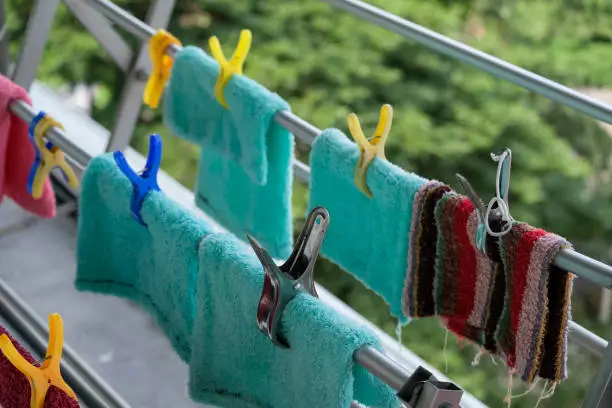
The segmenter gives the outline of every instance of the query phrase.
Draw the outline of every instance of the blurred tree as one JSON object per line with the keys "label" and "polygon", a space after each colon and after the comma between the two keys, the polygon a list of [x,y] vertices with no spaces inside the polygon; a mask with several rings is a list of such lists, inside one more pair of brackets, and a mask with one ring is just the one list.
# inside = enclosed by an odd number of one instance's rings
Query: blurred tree
{"label": "blurred tree", "polygon": [[[346,115],[355,110],[366,128],[375,126],[381,103],[393,104],[396,116],[388,146],[388,159],[401,166],[429,178],[441,179],[456,187],[454,173],[462,172],[486,201],[494,194],[495,166],[488,153],[510,147],[513,151],[510,204],[513,216],[564,235],[573,241],[578,249],[610,261],[606,238],[612,231],[612,221],[608,215],[612,186],[594,184],[600,174],[608,172],[611,140],[595,121],[478,70],[441,56],[426,48],[338,10],[321,1],[251,0],[187,0],[178,2],[169,29],[186,44],[198,45],[207,50],[207,38],[217,34],[227,53],[236,45],[240,28],[249,27],[255,36],[244,73],[288,99],[295,113],[320,127],[337,127],[346,131]],[[374,5],[570,86],[610,87],[609,65],[612,55],[612,0],[432,0],[370,0]],[[38,73],[40,79],[51,85],[86,83],[100,87],[93,117],[110,127],[124,78],[107,55],[63,7],[58,14]],[[469,368],[473,350],[458,350],[450,341],[444,352],[444,332],[434,318],[412,323],[405,331],[405,344],[440,368],[448,362],[450,376],[492,406],[501,406],[506,386],[506,371],[483,361],[481,369]],[[187,143],[169,135],[161,123],[159,112],[144,109],[132,144],[139,149],[146,149],[144,136],[153,131],[164,134],[164,168],[184,184],[193,186],[198,151]],[[390,334],[396,328],[383,302],[329,262],[321,260],[317,280]],[[540,406],[578,407],[594,368],[594,360],[577,357],[572,347],[570,361],[570,380],[559,387],[554,397]],[[14,40],[11,50],[14,57],[18,51],[33,0],[8,0],[8,27]],[[296,227],[300,226],[306,208],[307,188],[297,183],[294,188]],[[142,19],[150,2],[121,0],[116,2]],[[610,336],[612,331],[592,323],[578,301],[574,315],[585,319],[586,325]],[[513,401],[513,407],[533,407],[537,395]],[[307,162],[307,150],[300,146],[300,158]]]}

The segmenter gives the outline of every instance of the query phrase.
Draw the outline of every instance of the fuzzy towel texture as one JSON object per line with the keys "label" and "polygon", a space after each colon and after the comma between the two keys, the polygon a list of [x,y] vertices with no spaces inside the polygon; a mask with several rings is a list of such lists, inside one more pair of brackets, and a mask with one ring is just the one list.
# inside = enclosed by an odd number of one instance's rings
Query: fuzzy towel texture
{"label": "fuzzy towel texture", "polygon": [[410,230],[410,245],[408,257],[408,264],[403,299],[403,310],[405,315],[409,317],[426,317],[435,315],[435,308],[433,292],[436,271],[435,266],[437,238],[438,233],[434,210],[438,201],[446,194],[452,191],[450,187],[435,180],[432,180],[421,187],[416,194],[413,205],[412,222]]}
{"label": "fuzzy towel texture", "polygon": [[503,313],[496,334],[496,338],[508,366],[516,370],[517,374],[526,382],[531,383],[537,376],[553,382],[560,382],[567,377],[566,367],[567,353],[567,333],[571,310],[571,294],[573,275],[553,265],[554,258],[563,248],[572,248],[564,238],[517,221],[509,233],[500,238],[500,250],[506,278],[506,293]]}
{"label": "fuzzy towel texture", "polygon": [[[499,271],[486,255],[478,251],[476,243],[476,233],[479,221],[473,204],[467,197],[452,193],[440,200],[435,210],[435,216],[437,227],[436,286],[436,303],[437,309],[446,327],[461,338],[470,340],[493,354],[497,351],[494,335],[504,301],[496,312],[493,306],[493,292],[496,274]],[[503,275],[499,274],[498,279],[503,279]],[[498,295],[503,300],[503,292]]]}
{"label": "fuzzy towel texture", "polygon": [[119,169],[111,153],[107,153],[91,160],[83,175],[79,212],[76,285],[77,289],[115,295],[133,300],[154,316],[180,357],[185,361],[189,361],[193,315],[195,308],[195,289],[198,266],[197,252],[198,244],[210,228],[205,222],[168,198],[162,192],[151,191],[142,204],[141,215],[147,227],[143,226],[132,216],[130,205],[133,188],[131,182]]}
{"label": "fuzzy towel texture", "polygon": [[[27,377],[24,375],[0,352],[0,407],[7,408],[30,408],[31,388]],[[45,408],[74,408],[79,407],[79,403],[54,386],[50,386],[45,399]],[[37,361],[29,352],[10,335],[4,327],[0,326],[0,335],[5,334],[7,335],[17,350],[29,363],[33,364]]]}
{"label": "fuzzy towel texture", "polygon": [[198,282],[197,308],[190,368],[190,394],[196,401],[227,407],[307,408],[314,407],[348,408],[353,399],[372,407],[400,407],[393,391],[352,360],[354,351],[365,344],[379,347],[377,338],[364,329],[343,318],[319,300],[306,294],[300,294],[289,303],[281,319],[282,336],[290,343],[290,349],[277,348],[258,328],[255,317],[264,279],[263,269],[252,249],[230,234],[208,235],[200,244],[200,272]]}
{"label": "fuzzy towel texture", "polygon": [[232,76],[225,89],[225,97],[230,109],[221,106],[214,95],[214,86],[219,73],[219,64],[198,47],[187,46],[177,54],[164,99],[164,121],[173,133],[202,146],[197,183],[195,191],[197,205],[242,239],[249,233],[264,245],[271,255],[278,258],[286,258],[292,251],[292,211],[291,201],[292,163],[294,140],[292,135],[273,119],[277,112],[290,109],[289,105],[277,95],[244,76]]}
{"label": "fuzzy towel texture", "polygon": [[420,187],[429,180],[407,172],[387,161],[375,158],[370,165],[367,174],[367,183],[374,196],[369,198],[356,188],[354,182],[354,170],[359,157],[359,147],[338,130],[328,129],[315,139],[311,154],[311,185],[309,211],[318,206],[326,207],[330,215],[330,223],[322,249],[323,255],[350,273],[379,295],[389,304],[391,313],[402,323],[407,323],[407,317],[402,310],[402,296],[408,262],[409,234],[412,217],[413,200]]}
{"label": "fuzzy towel texture", "polygon": [[53,190],[50,181],[46,180],[43,187],[43,193],[40,199],[36,200],[27,192],[27,184],[30,170],[35,158],[35,148],[28,136],[28,123],[24,122],[10,111],[9,106],[13,101],[20,99],[31,105],[31,101],[27,91],[0,74],[0,204],[4,196],[8,196],[25,210],[45,218],[55,217],[56,204]]}

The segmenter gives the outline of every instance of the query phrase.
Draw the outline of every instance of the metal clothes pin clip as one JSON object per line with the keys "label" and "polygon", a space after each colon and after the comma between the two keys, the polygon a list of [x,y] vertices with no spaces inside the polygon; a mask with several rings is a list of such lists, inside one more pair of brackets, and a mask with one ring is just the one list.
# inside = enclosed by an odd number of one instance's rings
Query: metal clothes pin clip
{"label": "metal clothes pin clip", "polygon": [[161,162],[162,148],[162,144],[161,137],[157,134],[151,134],[149,138],[149,152],[145,167],[140,173],[136,173],[130,166],[121,151],[114,152],[114,158],[120,170],[123,172],[133,185],[133,190],[131,202],[131,211],[134,218],[145,227],[146,225],[141,216],[141,210],[142,204],[147,195],[151,191],[160,191],[157,180],[157,177]]}
{"label": "metal clothes pin clip", "polygon": [[368,197],[372,198],[372,192],[368,186],[366,177],[368,168],[376,156],[386,161],[385,152],[385,146],[386,140],[390,131],[393,117],[393,110],[391,105],[385,104],[381,109],[379,121],[373,136],[370,140],[366,139],[363,132],[357,115],[354,113],[349,114],[347,118],[349,130],[353,138],[359,147],[360,153],[359,159],[354,172],[354,178],[356,187]]}
{"label": "metal clothes pin clip", "polygon": [[60,314],[51,314],[49,317],[49,340],[45,359],[40,368],[29,363],[17,350],[7,335],[3,334],[0,338],[0,349],[7,359],[21,372],[28,378],[31,388],[31,408],[43,408],[45,403],[46,394],[51,386],[55,386],[68,395],[71,399],[77,400],[76,394],[66,383],[61,375],[60,366],[63,344],[63,323]]}
{"label": "metal clothes pin clip", "polygon": [[53,168],[58,166],[61,170],[66,180],[72,188],[78,187],[78,179],[72,167],[66,162],[64,154],[58,147],[49,142],[44,141],[45,134],[50,128],[54,127],[64,130],[63,126],[44,112],[40,111],[34,118],[29,126],[29,135],[34,144],[36,152],[35,159],[30,171],[27,183],[27,191],[36,199],[40,199],[43,193],[44,184]]}
{"label": "metal clothes pin clip", "polygon": [[476,239],[477,249],[484,254],[486,251],[485,244],[486,246],[486,235],[488,220],[484,203],[476,193],[467,179],[457,172],[456,177],[461,185],[466,195],[470,200],[474,206],[478,219],[478,225]]}
{"label": "metal clothes pin clip", "polygon": [[247,235],[250,244],[263,266],[264,272],[264,284],[257,312],[257,323],[260,330],[269,337],[274,344],[282,348],[289,348],[288,342],[280,337],[279,323],[283,312],[289,302],[300,292],[306,292],[317,298],[313,276],[315,264],[329,223],[329,215],[326,209],[322,207],[316,207],[310,213],[302,230],[291,255],[281,266],[277,266],[273,259],[252,235]]}
{"label": "metal clothes pin clip", "polygon": [[491,154],[492,160],[498,162],[498,167],[496,177],[496,196],[491,199],[487,207],[485,216],[487,220],[490,214],[499,216],[504,223],[500,232],[492,231],[488,222],[487,225],[487,231],[491,236],[500,237],[508,233],[512,228],[514,219],[510,215],[508,198],[510,181],[510,177],[512,154],[510,149],[506,148],[500,155]]}
{"label": "metal clothes pin clip", "polygon": [[233,75],[242,75],[244,63],[248,55],[251,46],[252,38],[251,30],[246,29],[241,31],[238,45],[232,57],[229,61],[225,58],[218,39],[215,35],[209,39],[209,45],[211,53],[214,59],[219,63],[220,69],[219,75],[215,84],[214,93],[219,103],[226,108],[230,109],[224,97],[224,89],[230,79]]}
{"label": "metal clothes pin clip", "polygon": [[[499,162],[496,177],[496,196],[492,198],[486,207],[467,179],[460,174],[455,174],[464,191],[475,207],[478,216],[479,224],[477,231],[476,243],[479,250],[484,253],[485,252],[486,238],[487,234],[496,237],[500,237],[508,233],[511,229],[514,221],[509,212],[508,199],[511,159],[511,149],[507,149],[500,155],[490,154],[493,160]],[[491,221],[496,220],[502,221],[500,230],[496,231],[491,228]]]}
{"label": "metal clothes pin clip", "polygon": [[167,48],[173,44],[181,46],[181,42],[171,34],[161,28],[152,36],[149,42],[149,52],[152,65],[152,72],[148,79],[143,95],[143,102],[151,108],[157,108],[165,85],[169,78],[174,61],[173,58],[166,54]]}
{"label": "metal clothes pin clip", "polygon": [[397,394],[400,399],[407,404],[407,408],[461,408],[460,402],[464,391],[452,383],[439,381],[425,368],[419,366],[408,380],[402,387]]}

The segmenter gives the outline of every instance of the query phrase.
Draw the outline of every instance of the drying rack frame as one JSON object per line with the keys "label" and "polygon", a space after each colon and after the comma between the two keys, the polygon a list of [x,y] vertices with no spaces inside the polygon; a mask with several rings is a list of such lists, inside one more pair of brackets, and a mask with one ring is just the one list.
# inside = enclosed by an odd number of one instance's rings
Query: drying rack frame
{"label": "drying rack frame", "polygon": [[[129,75],[122,97],[111,138],[106,151],[122,150],[128,146],[141,106],[142,90],[150,71],[147,42],[156,31],[153,27],[166,27],[176,0],[154,0],[146,18],[147,22],[143,22],[108,0],[63,0],[67,6],[109,53],[119,67]],[[550,80],[446,37],[359,0],[324,0],[332,5],[419,43],[433,50],[470,65],[602,121],[612,124],[612,107]],[[27,89],[33,81],[59,0],[38,0],[28,24],[25,45],[11,79]],[[586,408],[603,408],[606,401],[612,401],[612,349],[605,340],[571,321],[570,338],[602,360],[583,405]],[[5,301],[0,303],[0,310],[8,311],[12,318],[11,324],[30,333],[36,347],[46,345],[46,326],[6,284],[0,281],[0,293]],[[612,288],[612,267],[572,250],[565,250],[555,260],[556,265],[605,288]],[[77,379],[84,378],[83,389],[104,398],[114,406],[125,407],[129,406],[67,347],[65,368]],[[397,390],[410,376],[402,367],[381,353],[366,348],[362,356],[356,355],[356,360]],[[310,146],[321,130],[289,112],[279,112],[276,121]],[[84,168],[91,157],[68,139],[60,129],[52,128],[45,136],[64,151],[73,165],[80,169]],[[114,30],[111,23],[116,24],[142,41],[142,46],[138,55],[133,55],[131,50]],[[10,107],[20,118],[29,122],[36,115],[30,106],[22,102],[16,102]],[[304,163],[294,161],[295,176],[306,183],[310,180],[310,170]],[[173,58],[181,47],[173,45],[165,52]]]}

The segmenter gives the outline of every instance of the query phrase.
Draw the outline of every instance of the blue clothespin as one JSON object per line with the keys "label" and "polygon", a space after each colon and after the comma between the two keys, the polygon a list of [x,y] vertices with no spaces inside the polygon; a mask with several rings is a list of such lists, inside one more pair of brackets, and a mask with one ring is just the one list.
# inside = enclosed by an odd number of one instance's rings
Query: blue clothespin
{"label": "blue clothespin", "polygon": [[[36,174],[40,166],[41,154],[36,144],[35,139],[35,134],[36,128],[42,119],[46,117],[46,112],[40,111],[32,120],[29,124],[28,129],[28,134],[35,151],[35,158],[30,170],[27,182],[27,190],[28,194],[32,195],[33,190],[33,186]],[[46,146],[49,151],[53,148],[53,144],[51,142],[47,142]]]}
{"label": "blue clothespin", "polygon": [[139,173],[135,173],[129,165],[122,152],[117,150],[114,154],[114,158],[119,168],[131,182],[133,186],[133,191],[131,203],[131,212],[135,219],[145,226],[147,226],[142,219],[140,214],[143,201],[150,191],[160,191],[157,181],[157,175],[161,164],[162,144],[161,137],[157,134],[151,134],[149,140],[149,152],[145,168]]}

